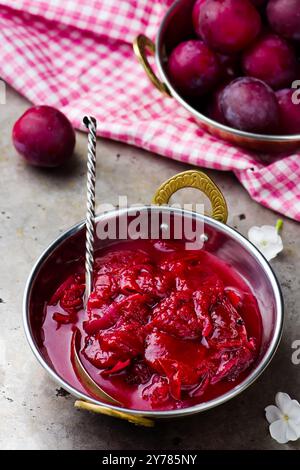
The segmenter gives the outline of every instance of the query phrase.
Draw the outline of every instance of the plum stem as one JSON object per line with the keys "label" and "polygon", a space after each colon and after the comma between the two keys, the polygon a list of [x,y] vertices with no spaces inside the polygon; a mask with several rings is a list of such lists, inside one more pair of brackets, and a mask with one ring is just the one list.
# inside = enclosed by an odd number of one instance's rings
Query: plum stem
{"label": "plum stem", "polygon": [[278,219],[276,223],[276,226],[275,227],[278,234],[282,229],[283,227],[283,221],[282,219]]}

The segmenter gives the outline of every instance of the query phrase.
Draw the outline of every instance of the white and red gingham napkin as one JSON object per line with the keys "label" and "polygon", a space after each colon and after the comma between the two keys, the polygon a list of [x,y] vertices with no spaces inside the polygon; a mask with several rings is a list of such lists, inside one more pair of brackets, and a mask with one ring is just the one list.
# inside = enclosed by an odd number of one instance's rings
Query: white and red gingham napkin
{"label": "white and red gingham napkin", "polygon": [[82,117],[91,112],[99,121],[99,135],[132,144],[168,157],[199,166],[223,170],[232,170],[254,200],[300,222],[300,154],[295,154],[266,163],[253,154],[216,139],[200,129],[189,114],[174,100],[163,96],[151,84],[133,54],[132,43],[136,35],[143,33],[154,39],[163,15],[173,0],[0,0],[0,76],[35,104],[46,104],[56,106],[67,115],[75,126],[83,130]]}

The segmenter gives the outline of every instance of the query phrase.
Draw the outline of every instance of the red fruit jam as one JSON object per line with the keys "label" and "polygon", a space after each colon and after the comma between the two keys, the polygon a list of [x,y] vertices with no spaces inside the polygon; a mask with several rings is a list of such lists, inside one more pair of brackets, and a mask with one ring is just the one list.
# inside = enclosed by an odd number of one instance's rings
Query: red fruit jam
{"label": "red fruit jam", "polygon": [[188,407],[221,395],[234,387],[245,378],[255,363],[261,344],[261,319],[256,300],[246,283],[230,266],[205,250],[186,251],[182,242],[140,241],[117,242],[108,248],[97,252],[94,279],[94,289],[89,299],[86,312],[82,307],[82,298],[84,291],[84,280],[82,260],[78,262],[78,272],[68,277],[47,302],[42,334],[47,355],[56,371],[69,383],[79,390],[86,391],[73,370],[71,358],[71,343],[74,332],[79,328],[82,338],[80,354],[83,365],[95,381],[106,391],[121,402],[124,407],[143,410],[168,410]]}

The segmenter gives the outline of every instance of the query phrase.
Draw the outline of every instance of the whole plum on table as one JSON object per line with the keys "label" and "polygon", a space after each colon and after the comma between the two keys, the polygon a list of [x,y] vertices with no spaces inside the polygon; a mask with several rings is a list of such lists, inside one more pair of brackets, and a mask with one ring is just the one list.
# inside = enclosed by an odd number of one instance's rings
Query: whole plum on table
{"label": "whole plum on table", "polygon": [[201,96],[212,89],[219,81],[221,74],[221,69],[217,55],[212,51],[200,40],[190,40],[181,43],[173,50],[169,58],[168,67],[168,72],[172,82],[179,91],[188,97],[197,97]]}
{"label": "whole plum on table", "polygon": [[267,15],[269,23],[272,29],[280,35],[287,38],[291,40],[300,41],[300,0],[269,0],[267,7]]}
{"label": "whole plum on table", "polygon": [[277,92],[276,95],[278,101],[280,113],[280,131],[284,134],[289,134],[291,135],[296,134],[300,134],[300,102],[298,105],[293,98],[295,91],[294,89],[284,89]]}
{"label": "whole plum on table", "polygon": [[35,166],[48,167],[55,167],[60,165],[67,161],[73,154],[76,139],[74,130],[70,122],[66,116],[58,110],[49,106],[34,106],[26,111],[17,121],[14,126],[12,135],[15,148],[24,159],[28,163]]}
{"label": "whole plum on table", "polygon": [[262,134],[267,133],[277,133],[279,122],[279,108],[275,94],[269,86],[260,80],[248,77],[244,77],[235,80],[226,87],[221,94],[220,99],[220,106],[225,117],[227,123],[234,128],[244,131]]}
{"label": "whole plum on table", "polygon": [[194,26],[196,31],[199,32],[204,41],[214,50],[225,54],[229,54],[241,51],[253,42],[260,32],[261,28],[261,18],[257,9],[249,0],[207,0],[199,10],[198,20],[194,18]]}
{"label": "whole plum on table", "polygon": [[275,34],[266,34],[260,38],[247,50],[245,52],[242,59],[243,68],[245,75],[257,78],[263,80],[270,86],[275,89],[279,89],[287,86],[291,86],[292,82],[296,79],[298,63],[295,51],[293,49],[287,41]]}

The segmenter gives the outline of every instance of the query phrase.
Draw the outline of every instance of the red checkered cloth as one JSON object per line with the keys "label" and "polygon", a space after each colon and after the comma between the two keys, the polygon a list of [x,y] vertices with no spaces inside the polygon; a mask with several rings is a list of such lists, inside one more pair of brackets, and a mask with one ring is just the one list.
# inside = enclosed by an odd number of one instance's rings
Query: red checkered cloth
{"label": "red checkered cloth", "polygon": [[266,163],[253,154],[216,139],[200,129],[189,114],[175,100],[164,97],[151,85],[133,54],[132,47],[133,38],[141,32],[154,39],[161,20],[172,0],[0,0],[0,38],[1,49],[0,72],[3,79],[34,103],[52,105],[58,108],[68,116],[76,128],[84,130],[82,119],[84,115],[92,113],[99,121],[99,135],[147,149],[153,152],[194,165],[221,170],[232,170],[254,200],[300,222],[300,155],[296,154]]}

